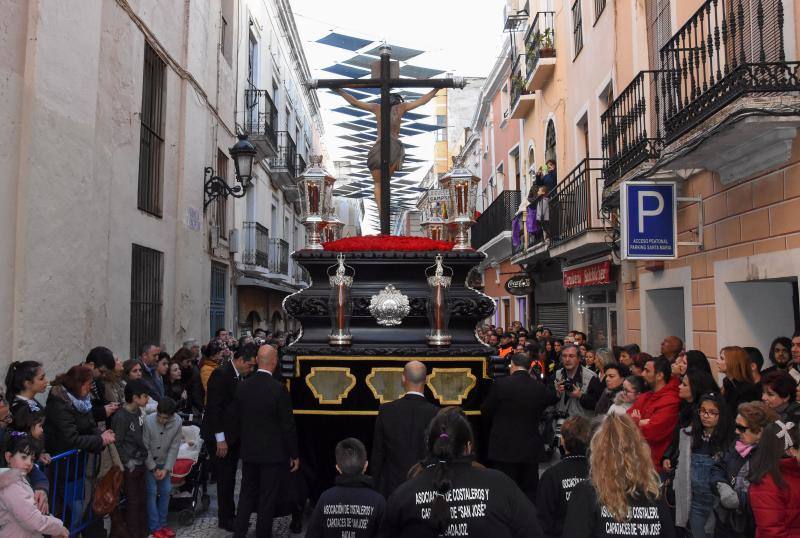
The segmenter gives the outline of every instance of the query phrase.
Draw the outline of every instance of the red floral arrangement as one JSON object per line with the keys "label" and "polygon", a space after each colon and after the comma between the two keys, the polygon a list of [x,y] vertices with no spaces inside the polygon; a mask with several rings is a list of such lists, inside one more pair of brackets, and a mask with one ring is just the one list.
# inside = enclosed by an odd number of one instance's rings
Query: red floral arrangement
{"label": "red floral arrangement", "polygon": [[425,237],[409,236],[375,235],[343,238],[335,241],[323,243],[323,247],[327,251],[346,252],[369,251],[451,251],[455,243],[444,241],[433,240]]}

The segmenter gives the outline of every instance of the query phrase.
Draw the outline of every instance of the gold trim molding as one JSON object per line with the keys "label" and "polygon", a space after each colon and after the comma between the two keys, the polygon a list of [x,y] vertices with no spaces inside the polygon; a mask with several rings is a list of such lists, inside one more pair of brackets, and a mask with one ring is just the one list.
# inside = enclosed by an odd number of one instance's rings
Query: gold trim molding
{"label": "gold trim molding", "polygon": [[[441,405],[461,405],[463,401],[477,384],[477,379],[470,368],[433,368],[426,383],[435,397]],[[451,392],[443,384],[448,382],[447,378],[452,378],[459,373],[463,384],[460,388],[460,392]],[[438,383],[440,388],[436,389],[437,377],[442,381]]]}
{"label": "gold trim molding", "polygon": [[[373,381],[379,374],[384,373],[388,374],[393,373],[403,375],[403,367],[374,367],[371,371],[365,378],[365,383],[372,393],[375,398],[382,404],[396,400],[403,396],[404,392],[401,381],[400,386],[400,390],[395,398],[391,398],[387,392],[386,388],[382,388],[383,392],[378,393],[379,389],[374,386]],[[391,380],[391,375],[387,377]]]}
{"label": "gold trim molding", "polygon": [[296,357],[295,366],[295,376],[300,378],[301,362],[311,360],[324,362],[328,361],[345,362],[401,362],[404,364],[410,361],[416,360],[426,363],[434,363],[481,362],[482,379],[491,379],[488,370],[488,359],[479,356],[457,357],[405,357],[383,356],[323,356],[301,355]]}
{"label": "gold trim molding", "polygon": [[[355,376],[350,372],[350,368],[344,367],[330,367],[316,366],[311,368],[309,373],[305,379],[306,384],[317,399],[320,404],[341,404],[355,386],[357,381]],[[345,378],[349,380],[349,384],[334,398],[326,398],[326,395],[319,391],[312,381],[314,377],[331,373],[343,373]]]}

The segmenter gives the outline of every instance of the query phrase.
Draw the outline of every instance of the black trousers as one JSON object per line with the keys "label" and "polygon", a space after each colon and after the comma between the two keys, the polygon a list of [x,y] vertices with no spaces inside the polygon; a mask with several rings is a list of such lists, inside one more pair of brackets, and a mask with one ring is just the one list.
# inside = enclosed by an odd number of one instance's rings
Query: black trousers
{"label": "black trousers", "polygon": [[244,538],[248,531],[250,515],[253,511],[257,512],[256,534],[258,538],[271,538],[273,518],[278,500],[279,493],[288,473],[287,463],[254,463],[242,462],[242,481],[236,518],[234,537]]}
{"label": "black trousers", "polygon": [[235,516],[235,511],[234,492],[236,480],[236,474],[238,463],[238,446],[229,447],[228,452],[225,458],[218,458],[216,455],[216,447],[214,442],[210,446],[211,462],[217,482],[218,521],[223,522],[232,522]]}
{"label": "black trousers", "polygon": [[492,467],[502,472],[511,478],[526,495],[535,506],[536,502],[536,495],[539,479],[539,465],[538,460],[522,462],[502,462],[494,461]]}

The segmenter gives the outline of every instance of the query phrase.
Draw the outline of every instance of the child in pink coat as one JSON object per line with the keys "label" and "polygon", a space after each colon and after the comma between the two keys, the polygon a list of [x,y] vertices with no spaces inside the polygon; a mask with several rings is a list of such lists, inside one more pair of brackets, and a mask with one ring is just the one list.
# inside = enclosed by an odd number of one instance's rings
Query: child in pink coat
{"label": "child in pink coat", "polygon": [[0,535],[4,538],[35,538],[44,534],[60,538],[68,538],[69,533],[60,519],[43,514],[36,508],[33,491],[26,478],[33,465],[33,461],[38,449],[36,441],[26,434],[16,433],[10,438],[5,456],[9,468],[0,469]]}

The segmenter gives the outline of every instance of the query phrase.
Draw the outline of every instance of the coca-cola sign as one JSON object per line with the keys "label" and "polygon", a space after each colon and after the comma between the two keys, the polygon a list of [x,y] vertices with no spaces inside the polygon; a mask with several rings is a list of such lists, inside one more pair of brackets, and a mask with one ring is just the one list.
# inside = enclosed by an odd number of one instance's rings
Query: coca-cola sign
{"label": "coca-cola sign", "polygon": [[508,279],[505,285],[506,292],[516,296],[524,296],[530,294],[533,290],[533,283],[530,277],[526,275],[518,275]]}
{"label": "coca-cola sign", "polygon": [[611,282],[611,264],[610,259],[602,262],[574,269],[568,269],[563,272],[563,286],[568,289],[570,288],[608,284]]}

